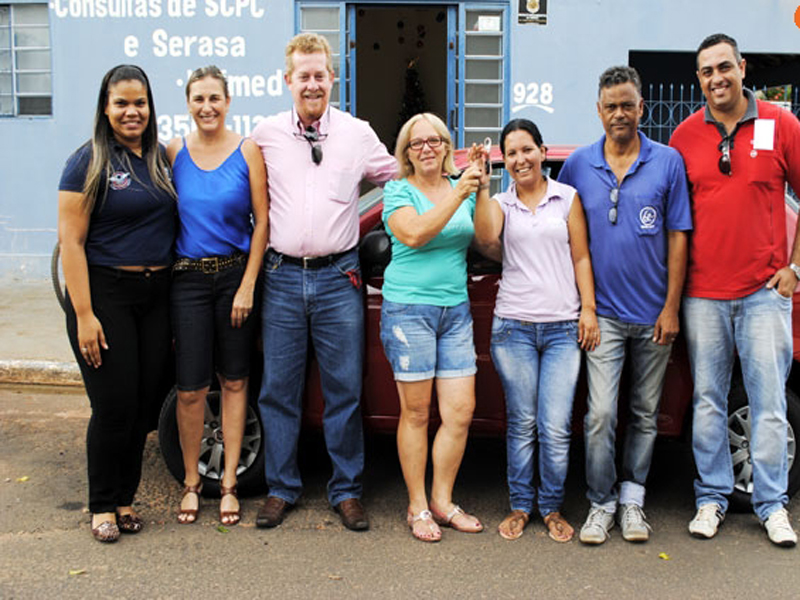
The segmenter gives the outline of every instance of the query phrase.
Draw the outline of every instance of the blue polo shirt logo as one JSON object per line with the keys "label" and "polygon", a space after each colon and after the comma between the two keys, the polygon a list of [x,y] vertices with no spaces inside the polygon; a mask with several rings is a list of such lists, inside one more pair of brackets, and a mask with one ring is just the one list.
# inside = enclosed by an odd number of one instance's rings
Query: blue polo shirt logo
{"label": "blue polo shirt logo", "polygon": [[652,206],[646,206],[641,209],[639,213],[639,217],[640,225],[641,229],[653,229],[655,226],[657,218],[657,213],[656,209]]}
{"label": "blue polo shirt logo", "polygon": [[109,184],[112,189],[117,191],[126,189],[130,186],[131,180],[130,173],[115,171],[109,179]]}

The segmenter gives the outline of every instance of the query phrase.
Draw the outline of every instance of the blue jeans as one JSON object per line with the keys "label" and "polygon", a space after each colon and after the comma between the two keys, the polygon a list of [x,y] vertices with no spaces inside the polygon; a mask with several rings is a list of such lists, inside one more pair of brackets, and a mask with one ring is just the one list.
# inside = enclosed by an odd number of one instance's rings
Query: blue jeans
{"label": "blue jeans", "polygon": [[580,368],[581,352],[577,340],[577,322],[569,321],[546,323],[532,323],[495,316],[493,320],[491,354],[504,388],[507,418],[507,473],[511,509],[531,513],[535,496],[534,485],[534,450],[537,440],[539,447],[539,475],[538,506],[541,516],[560,510],[564,497],[564,485],[568,468],[572,409],[576,384]]}
{"label": "blue jeans", "polygon": [[[617,503],[644,505],[645,487],[657,432],[657,416],[671,345],[659,345],[652,341],[654,326],[630,324],[611,318],[598,317],[601,339],[600,345],[587,354],[588,410],[584,421],[586,456],[587,496],[593,507],[599,507],[609,512],[614,511]],[[617,476],[615,461],[615,446],[620,378],[625,360],[626,344],[630,345],[631,370],[629,401],[629,420],[625,434],[620,491],[616,490]]]}
{"label": "blue jeans", "polygon": [[727,403],[735,352],[739,354],[745,389],[749,398],[751,433],[751,457],[753,474],[752,501],[756,515],[763,520],[787,503],[788,460],[787,455],[787,428],[785,386],[792,360],[791,315],[791,298],[785,298],[776,291],[764,288],[748,296],[733,300],[715,300],[687,297],[682,301],[687,343],[694,382],[693,451],[698,473],[694,486],[697,507],[714,501],[726,511],[734,483],[732,460],[729,444]]}
{"label": "blue jeans", "polygon": [[322,391],[324,396],[323,431],[333,471],[328,487],[328,499],[333,506],[344,500],[362,496],[361,480],[364,464],[364,446],[360,405],[362,381],[364,319],[362,294],[346,273],[359,271],[358,255],[355,249],[328,266],[312,270],[282,262],[281,257],[269,251],[266,256],[262,318],[264,357],[264,370],[259,402],[264,431],[265,471],[270,494],[293,504],[301,495],[302,483],[297,463],[297,448],[301,422],[309,333],[319,365]]}

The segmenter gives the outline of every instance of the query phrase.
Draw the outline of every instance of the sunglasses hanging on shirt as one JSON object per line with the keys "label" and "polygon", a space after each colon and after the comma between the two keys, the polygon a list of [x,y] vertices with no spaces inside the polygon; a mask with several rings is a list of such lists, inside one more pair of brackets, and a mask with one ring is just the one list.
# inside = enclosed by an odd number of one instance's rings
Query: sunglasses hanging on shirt
{"label": "sunglasses hanging on shirt", "polygon": [[731,151],[733,148],[733,138],[725,136],[719,144],[718,149],[721,153],[718,163],[718,169],[723,175],[730,176],[732,175]]}
{"label": "sunglasses hanging on shirt", "polygon": [[314,164],[317,165],[321,164],[323,157],[323,153],[322,148],[319,142],[324,140],[327,136],[326,134],[320,134],[313,126],[308,126],[302,134],[302,137],[308,142],[311,147],[311,157]]}
{"label": "sunglasses hanging on shirt", "polygon": [[609,222],[613,225],[617,224],[618,213],[619,191],[619,187],[615,187],[610,189],[609,198],[612,204],[612,205],[608,212],[608,216]]}

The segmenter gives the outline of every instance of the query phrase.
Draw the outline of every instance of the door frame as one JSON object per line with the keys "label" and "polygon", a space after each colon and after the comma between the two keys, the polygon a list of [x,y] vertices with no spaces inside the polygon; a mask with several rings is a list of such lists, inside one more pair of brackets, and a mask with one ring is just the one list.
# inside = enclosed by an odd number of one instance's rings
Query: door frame
{"label": "door frame", "polygon": [[478,2],[463,0],[382,0],[360,1],[332,0],[295,0],[295,34],[302,31],[302,8],[339,8],[339,44],[338,48],[339,62],[339,73],[338,104],[341,109],[356,116],[356,46],[357,42],[356,11],[359,6],[411,5],[426,6],[441,6],[447,8],[447,24],[446,121],[456,148],[464,144],[465,95],[466,35],[460,24],[465,23],[467,11],[487,9],[493,10],[502,9],[503,57],[502,79],[505,84],[503,88],[501,122],[508,118],[510,103],[511,50],[511,16],[512,6],[510,0],[485,0]]}

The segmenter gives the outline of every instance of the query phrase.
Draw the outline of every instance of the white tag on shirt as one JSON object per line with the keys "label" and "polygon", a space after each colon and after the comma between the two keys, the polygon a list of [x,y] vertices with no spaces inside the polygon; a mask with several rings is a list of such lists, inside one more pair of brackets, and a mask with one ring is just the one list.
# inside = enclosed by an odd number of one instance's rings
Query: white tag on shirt
{"label": "white tag on shirt", "polygon": [[775,119],[756,119],[754,123],[753,148],[755,150],[763,150],[770,151],[774,150]]}

